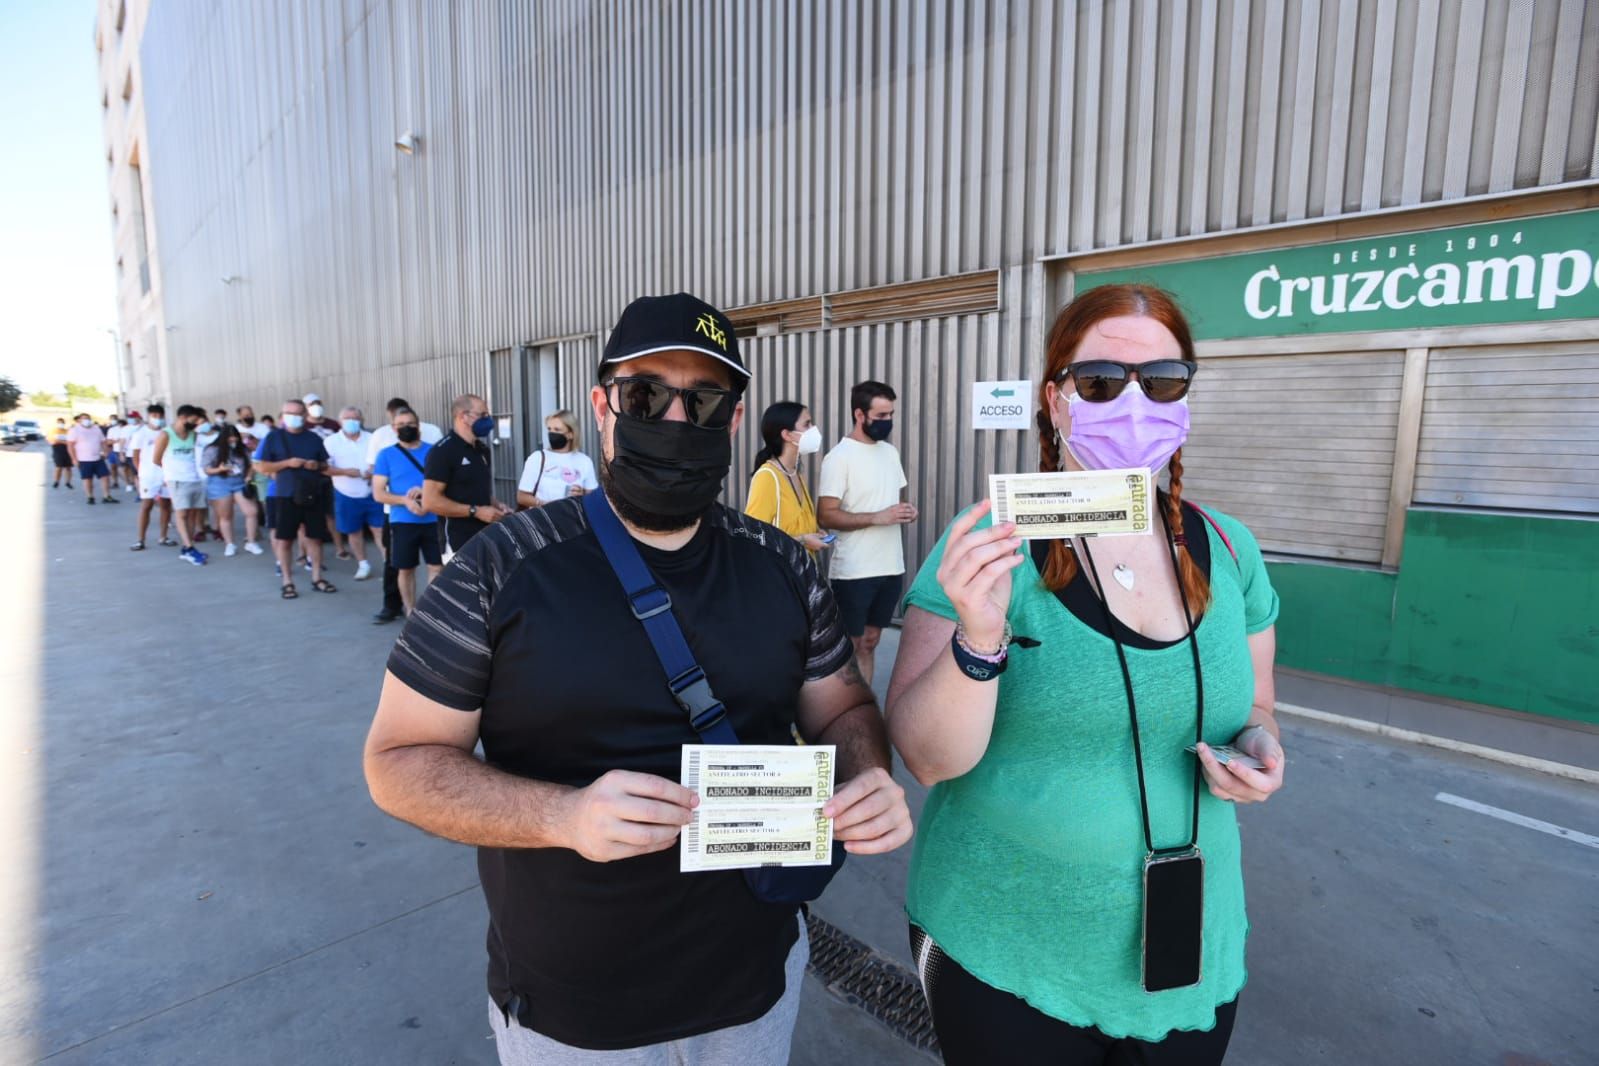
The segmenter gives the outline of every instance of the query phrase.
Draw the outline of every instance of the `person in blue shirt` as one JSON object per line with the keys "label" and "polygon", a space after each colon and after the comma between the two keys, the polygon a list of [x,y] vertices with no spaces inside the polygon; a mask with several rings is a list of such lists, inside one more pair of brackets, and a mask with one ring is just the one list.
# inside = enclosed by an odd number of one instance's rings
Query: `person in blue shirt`
{"label": "person in blue shirt", "polygon": [[326,473],[329,458],[321,438],[308,429],[305,406],[300,400],[287,400],[282,406],[282,426],[269,434],[261,445],[259,468],[274,479],[276,494],[272,544],[279,564],[283,599],[295,599],[298,595],[292,580],[293,547],[302,530],[312,574],[311,589],[324,593],[336,593],[336,587],[322,576],[323,545],[330,537],[325,519],[325,494],[331,490]]}
{"label": "person in blue shirt", "polygon": [[393,421],[398,443],[380,451],[372,467],[372,496],[381,503],[390,505],[391,560],[397,573],[404,614],[409,618],[416,604],[416,569],[421,562],[426,561],[430,584],[442,568],[442,555],[436,518],[423,506],[422,497],[426,460],[432,446],[421,441],[419,417],[408,407],[395,412]]}

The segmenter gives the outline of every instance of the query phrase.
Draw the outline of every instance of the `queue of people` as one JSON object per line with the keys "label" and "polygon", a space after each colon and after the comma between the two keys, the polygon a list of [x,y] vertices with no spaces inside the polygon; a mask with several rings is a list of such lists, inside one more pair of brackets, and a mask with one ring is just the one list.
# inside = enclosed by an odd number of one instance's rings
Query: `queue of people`
{"label": "queue of people", "polygon": [[[355,561],[354,580],[366,581],[381,567],[384,601],[373,622],[386,623],[409,614],[416,602],[415,568],[425,562],[434,576],[451,551],[512,510],[493,498],[487,435],[492,427],[481,397],[457,397],[447,456],[462,463],[429,462],[431,447],[447,439],[437,426],[421,421],[403,397],[388,402],[386,423],[368,430],[360,407],[346,405],[333,420],[317,394],[284,401],[276,418],[240,404],[233,413],[183,404],[170,414],[161,402],[97,423],[85,413],[68,426],[64,417],[48,434],[54,469],[52,487],[71,487],[77,473],[89,503],[120,503],[115,490],[138,491],[134,552],[147,551],[154,523],[157,546],[178,548],[178,559],[199,568],[212,560],[200,545],[209,539],[221,542],[223,558],[273,553],[280,599],[299,599],[296,571],[308,572],[310,590],[328,595],[339,590],[327,573],[329,544],[336,558]],[[579,467],[588,457],[552,445],[548,464],[554,476]],[[394,527],[404,527],[395,545]]]}

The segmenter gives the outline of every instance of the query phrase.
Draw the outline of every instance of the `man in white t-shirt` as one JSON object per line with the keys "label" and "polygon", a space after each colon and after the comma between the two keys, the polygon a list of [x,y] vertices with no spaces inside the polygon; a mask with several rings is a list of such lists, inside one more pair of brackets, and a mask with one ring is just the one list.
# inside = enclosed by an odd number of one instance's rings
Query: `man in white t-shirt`
{"label": "man in white t-shirt", "polygon": [[[403,604],[398,585],[398,573],[390,564],[391,533],[388,518],[389,507],[385,505],[381,544],[384,553],[383,584],[383,606],[373,617],[373,624],[384,624],[403,617]],[[399,442],[392,422],[397,411],[410,409],[409,403],[404,398],[394,397],[386,405],[387,421],[369,434],[364,470],[369,478],[379,452]],[[431,423],[420,422],[421,442],[431,445],[442,440],[443,434],[439,427]]]}
{"label": "man in white t-shirt", "polygon": [[147,410],[147,419],[128,439],[128,454],[135,467],[140,501],[137,519],[137,540],[130,548],[135,551],[143,551],[151,514],[159,503],[160,512],[160,545],[169,546],[178,543],[171,538],[172,506],[162,467],[155,461],[154,454],[157,441],[164,433],[164,406],[152,403]]}
{"label": "man in white t-shirt", "polygon": [[255,446],[262,442],[271,431],[272,427],[257,419],[253,409],[250,405],[241,405],[236,408],[236,423],[241,434],[245,438],[245,444],[253,451]]}
{"label": "man in white t-shirt", "polygon": [[897,394],[887,384],[866,380],[851,389],[852,432],[827,453],[822,464],[817,493],[819,526],[837,532],[830,572],[831,584],[846,631],[854,643],[857,662],[868,684],[873,676],[875,650],[900,598],[905,568],[901,526],[917,519],[917,508],[899,497],[908,483],[897,450],[886,441],[892,430]]}
{"label": "man in white t-shirt", "polygon": [[367,461],[368,447],[372,436],[362,425],[363,414],[358,407],[349,404],[340,411],[340,431],[325,438],[324,445],[330,457],[329,473],[333,476],[335,526],[337,533],[347,538],[348,546],[358,563],[355,580],[366,580],[370,575],[371,567],[366,557],[365,535],[369,527],[381,554],[384,507],[373,498]]}
{"label": "man in white t-shirt", "polygon": [[112,488],[123,486],[130,491],[134,484],[133,470],[127,464],[126,442],[135,429],[126,417],[118,416],[111,419],[106,435],[109,452],[108,457]]}

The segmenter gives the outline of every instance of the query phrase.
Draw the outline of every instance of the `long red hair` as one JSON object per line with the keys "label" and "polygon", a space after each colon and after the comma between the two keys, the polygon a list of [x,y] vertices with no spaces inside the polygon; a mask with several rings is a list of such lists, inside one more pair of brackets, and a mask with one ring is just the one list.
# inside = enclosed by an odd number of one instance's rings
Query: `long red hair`
{"label": "long red hair", "polygon": [[[1072,361],[1089,330],[1101,321],[1114,317],[1137,316],[1152,318],[1166,328],[1178,342],[1184,360],[1196,359],[1190,327],[1174,299],[1163,290],[1145,285],[1121,284],[1100,286],[1081,293],[1062,310],[1052,325],[1046,344],[1043,384],[1055,381]],[[1183,467],[1180,448],[1169,461],[1170,481],[1168,491],[1160,494],[1161,511],[1177,545],[1179,583],[1191,614],[1197,617],[1210,604],[1209,580],[1192,559],[1185,542],[1181,500]],[[1040,406],[1036,418],[1039,435],[1039,471],[1054,471],[1061,468],[1061,453],[1046,391],[1041,383],[1038,393]],[[1073,581],[1079,564],[1068,540],[1051,541],[1042,580],[1051,591],[1057,591]]]}

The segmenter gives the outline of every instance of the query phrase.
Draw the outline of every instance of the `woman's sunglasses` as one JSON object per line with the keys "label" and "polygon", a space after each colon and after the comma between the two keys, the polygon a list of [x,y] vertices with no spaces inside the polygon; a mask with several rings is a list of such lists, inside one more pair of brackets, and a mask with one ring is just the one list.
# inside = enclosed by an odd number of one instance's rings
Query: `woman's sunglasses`
{"label": "woman's sunglasses", "polygon": [[1169,403],[1182,399],[1188,391],[1198,364],[1185,360],[1158,360],[1137,364],[1124,363],[1108,360],[1092,359],[1070,364],[1055,379],[1058,386],[1068,375],[1073,379],[1079,396],[1085,401],[1096,403],[1111,401],[1118,397],[1134,374],[1147,397],[1156,403]]}
{"label": "woman's sunglasses", "polygon": [[617,388],[618,402],[613,405],[616,410],[630,417],[646,421],[659,421],[667,414],[674,396],[680,396],[689,422],[701,428],[713,430],[725,429],[730,425],[738,398],[732,391],[714,387],[676,388],[652,379],[639,377],[617,377],[610,383]]}

